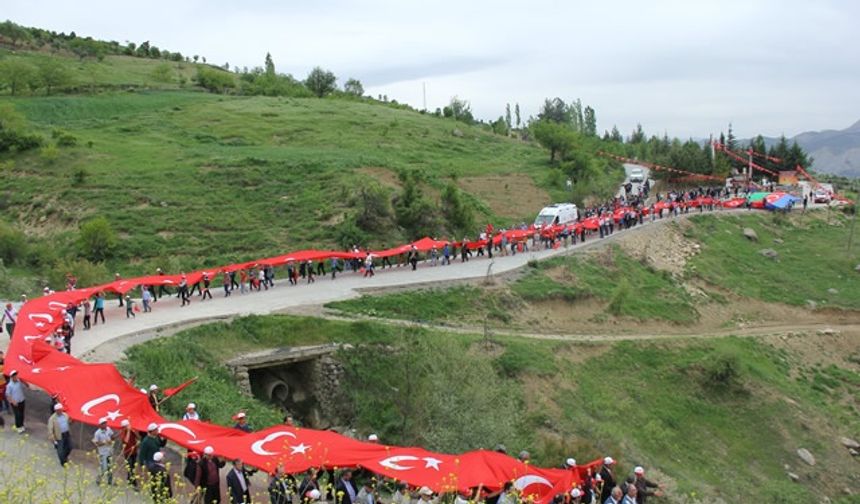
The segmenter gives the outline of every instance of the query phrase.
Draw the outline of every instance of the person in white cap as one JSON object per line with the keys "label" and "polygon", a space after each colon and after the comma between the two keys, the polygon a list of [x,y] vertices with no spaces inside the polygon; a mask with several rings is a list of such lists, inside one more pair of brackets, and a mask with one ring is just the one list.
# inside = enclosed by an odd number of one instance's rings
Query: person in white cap
{"label": "person in white cap", "polygon": [[189,403],[186,408],[186,410],[183,416],[183,420],[195,420],[195,421],[199,420],[199,415],[196,410],[196,403]]}
{"label": "person in white cap", "polygon": [[53,407],[54,412],[49,418],[47,426],[49,440],[51,441],[57,453],[61,465],[65,465],[68,461],[68,458],[71,451],[70,430],[70,418],[66,413],[62,404],[58,402]]}
{"label": "person in white cap", "polygon": [[563,469],[576,469],[576,460],[573,458],[567,458],[562,466]]}
{"label": "person in white cap", "polygon": [[248,433],[252,432],[252,428],[247,422],[247,416],[245,412],[240,412],[233,416],[233,418],[235,421],[234,428]]}
{"label": "person in white cap", "polygon": [[25,432],[24,422],[25,416],[25,403],[26,397],[24,392],[28,387],[25,383],[20,380],[17,369],[9,373],[10,379],[6,386],[6,398],[13,411],[15,427],[14,428],[16,432],[21,433]]}
{"label": "person in white cap", "polygon": [[379,441],[377,434],[373,433],[369,435],[367,439],[369,443],[378,443]]}
{"label": "person in white cap", "polygon": [[424,486],[419,489],[418,493],[419,497],[419,501],[418,502],[422,504],[426,504],[432,500],[434,494],[432,490],[425,486]]}
{"label": "person in white cap", "polygon": [[152,462],[149,466],[151,490],[153,501],[156,504],[172,502],[173,494],[171,476],[164,463],[164,452],[158,451],[153,454],[153,458]]}
{"label": "person in white cap", "polygon": [[122,456],[125,462],[127,473],[128,483],[136,489],[138,484],[136,473],[137,459],[140,436],[131,426],[129,419],[124,419],[120,422],[122,428],[119,435],[122,446]]}
{"label": "person in white cap", "polygon": [[633,485],[637,490],[637,504],[646,504],[647,500],[649,496],[655,496],[659,497],[663,495],[662,489],[663,489],[662,485],[647,479],[645,476],[645,469],[641,466],[637,466],[634,470],[634,477],[635,479]]}
{"label": "person in white cap", "polygon": [[157,412],[159,412],[163,399],[159,398],[159,387],[155,384],[151,384],[148,390],[148,399],[153,409]]}
{"label": "person in white cap", "polygon": [[[600,502],[604,502],[611,496],[613,488],[616,486],[616,481],[613,466],[615,465],[615,461],[611,456],[606,456],[603,461],[599,474],[603,482],[602,493],[601,491]],[[618,501],[620,502],[620,495]],[[621,492],[619,488],[619,493]]]}
{"label": "person in white cap", "polygon": [[214,456],[214,450],[212,446],[206,446],[203,451],[203,455],[198,462],[194,482],[195,487],[202,490],[203,503],[220,502],[221,495],[220,486],[220,469],[224,467],[225,462],[219,458]]}
{"label": "person in white cap", "polygon": [[570,502],[573,504],[580,504],[584,495],[583,491],[581,489],[577,488],[573,488],[570,493],[572,499]]}
{"label": "person in white cap", "polygon": [[150,423],[147,428],[147,435],[141,440],[138,451],[137,462],[140,466],[151,470],[151,466],[154,460],[153,457],[158,452],[166,445],[166,440],[159,436],[158,427],[157,423]]}
{"label": "person in white cap", "polygon": [[99,461],[99,475],[96,481],[97,485],[101,484],[105,477],[108,485],[113,485],[112,465],[113,445],[114,441],[117,437],[113,430],[108,427],[107,422],[107,418],[100,418],[99,425],[92,438],[92,442],[95,446]]}

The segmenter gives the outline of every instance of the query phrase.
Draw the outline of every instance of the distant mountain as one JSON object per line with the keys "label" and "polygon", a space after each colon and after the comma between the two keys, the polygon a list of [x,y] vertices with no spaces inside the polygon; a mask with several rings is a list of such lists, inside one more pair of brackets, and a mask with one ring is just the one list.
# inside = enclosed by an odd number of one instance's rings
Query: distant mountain
{"label": "distant mountain", "polygon": [[[805,132],[789,139],[789,142],[796,141],[813,159],[812,168],[818,172],[834,174],[849,177],[860,177],[860,120],[843,130],[826,130],[815,132]],[[765,143],[769,147],[777,143],[778,138],[765,137]],[[749,143],[745,139],[742,143]]]}

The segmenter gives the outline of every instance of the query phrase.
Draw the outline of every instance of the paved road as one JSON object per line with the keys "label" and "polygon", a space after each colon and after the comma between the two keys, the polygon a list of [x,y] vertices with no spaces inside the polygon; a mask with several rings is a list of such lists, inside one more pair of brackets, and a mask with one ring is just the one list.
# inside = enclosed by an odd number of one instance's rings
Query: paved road
{"label": "paved road", "polygon": [[[630,181],[631,170],[640,169],[644,172],[645,180],[650,180],[650,182],[653,186],[654,181],[650,179],[650,171],[647,167],[635,164],[628,163],[624,163],[625,175],[625,179],[615,196],[619,198],[625,194],[624,186]],[[632,182],[632,190],[631,194],[638,194],[642,187],[643,183],[637,182]]]}
{"label": "paved road", "polygon": [[664,219],[618,233],[604,240],[593,238],[567,249],[543,250],[504,256],[495,255],[492,261],[484,257],[474,258],[466,263],[455,262],[451,265],[431,267],[428,263],[420,263],[416,272],[407,267],[379,269],[375,277],[367,278],[355,273],[341,273],[336,280],[319,276],[314,284],[301,283],[297,286],[289,286],[285,280],[278,280],[271,290],[241,295],[236,290],[231,297],[224,298],[222,289],[212,289],[214,299],[203,301],[195,295],[190,306],[182,307],[175,297],[165,298],[154,304],[152,313],[138,313],[136,318],[126,319],[124,308],[119,308],[116,299],[109,299],[106,304],[107,324],[94,326],[92,330],[82,331],[80,325],[72,344],[73,355],[87,359],[93,350],[110,341],[123,339],[132,344],[136,342],[134,336],[148,333],[152,335],[174,327],[237,316],[282,312],[304,306],[313,306],[360,296],[362,289],[375,289],[486,277],[489,268],[493,274],[510,272],[522,267],[532,260],[538,260],[583,250],[626,233],[644,232],[651,226],[665,224],[673,219]]}

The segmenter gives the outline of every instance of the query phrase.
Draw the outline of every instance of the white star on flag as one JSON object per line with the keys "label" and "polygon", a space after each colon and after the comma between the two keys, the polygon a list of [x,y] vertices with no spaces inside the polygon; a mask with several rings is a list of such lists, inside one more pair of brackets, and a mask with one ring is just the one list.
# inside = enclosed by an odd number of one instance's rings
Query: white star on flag
{"label": "white star on flag", "polygon": [[443,463],[442,462],[441,460],[430,457],[426,457],[422,459],[426,462],[425,468],[432,468],[438,471],[440,470],[439,464]]}
{"label": "white star on flag", "polygon": [[293,454],[297,454],[299,453],[303,454],[307,453],[305,452],[311,447],[304,444],[305,443],[301,443],[298,445],[294,446],[290,446],[291,450],[291,455]]}
{"label": "white star on flag", "polygon": [[121,411],[119,410],[116,410],[112,411],[107,411],[106,415],[104,416],[111,421],[115,420],[120,417],[125,416],[119,412]]}

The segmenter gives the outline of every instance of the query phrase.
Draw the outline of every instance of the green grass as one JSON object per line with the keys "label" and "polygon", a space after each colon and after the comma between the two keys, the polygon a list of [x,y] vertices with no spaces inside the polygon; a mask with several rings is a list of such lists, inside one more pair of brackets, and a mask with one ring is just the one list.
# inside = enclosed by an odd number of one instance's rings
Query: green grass
{"label": "green grass", "polygon": [[[490,347],[478,336],[403,328],[368,322],[341,322],[284,316],[242,318],[231,323],[203,326],[132,348],[122,367],[144,385],[153,382],[168,386],[198,374],[201,379],[176,400],[167,404],[167,415],[180,416],[182,403],[194,399],[204,416],[228,425],[230,414],[245,407],[256,427],[280,421],[280,412],[263,402],[237,395],[233,380],[219,363],[239,353],[274,347],[332,342],[351,343],[355,348],[337,353],[346,370],[344,411],[352,411],[346,422],[360,433],[377,432],[388,442],[454,452],[505,443],[512,452],[528,449],[537,465],[555,465],[567,455],[585,460],[611,453],[621,460],[621,475],[640,463],[675,480],[674,499],[782,502],[808,502],[819,489],[816,482],[823,477],[851,477],[849,468],[837,469],[844,450],[832,440],[860,428],[856,407],[860,373],[834,364],[810,369],[790,353],[753,339],[725,338],[702,342],[623,342],[601,348],[586,344],[502,338],[490,342]],[[793,451],[800,445],[811,449],[820,463],[814,468],[801,465]],[[803,482],[786,494],[785,462],[802,475]],[[595,356],[570,363],[569,357],[586,352]]]}
{"label": "green grass", "polygon": [[[847,249],[849,220],[840,213],[814,212],[805,216],[756,213],[737,217],[696,217],[692,219],[693,226],[687,229],[687,234],[702,244],[702,252],[692,260],[690,273],[712,284],[751,298],[802,306],[809,300],[815,301],[818,305],[854,309],[860,308],[860,278],[854,268],[860,261],[860,247],[855,245],[850,254]],[[759,238],[758,242],[749,241],[741,234],[745,227],[753,228]],[[766,247],[778,251],[778,260],[770,260],[758,252]],[[830,288],[838,290],[838,294],[827,293]]]}
{"label": "green grass", "polygon": [[599,298],[607,304],[607,314],[643,320],[654,319],[687,324],[698,319],[698,313],[689,296],[667,273],[658,271],[635,260],[614,247],[601,256],[570,256],[537,263],[522,277],[513,282],[507,290],[488,290],[475,287],[461,287],[405,292],[378,296],[366,295],[356,299],[329,303],[327,307],[348,312],[387,318],[440,322],[466,322],[479,323],[487,320],[491,325],[508,324],[516,313],[528,311],[528,303],[555,300],[573,303],[589,298]]}

